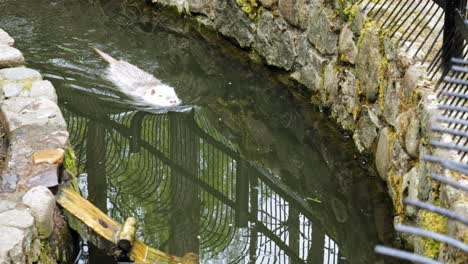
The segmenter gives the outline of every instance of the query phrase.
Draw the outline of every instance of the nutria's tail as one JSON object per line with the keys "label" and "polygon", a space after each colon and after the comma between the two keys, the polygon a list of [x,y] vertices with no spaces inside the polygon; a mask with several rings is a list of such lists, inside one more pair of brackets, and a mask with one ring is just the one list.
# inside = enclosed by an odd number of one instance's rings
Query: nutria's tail
{"label": "nutria's tail", "polygon": [[109,55],[103,52],[97,48],[94,48],[95,51],[106,61],[110,64],[117,62],[118,61]]}

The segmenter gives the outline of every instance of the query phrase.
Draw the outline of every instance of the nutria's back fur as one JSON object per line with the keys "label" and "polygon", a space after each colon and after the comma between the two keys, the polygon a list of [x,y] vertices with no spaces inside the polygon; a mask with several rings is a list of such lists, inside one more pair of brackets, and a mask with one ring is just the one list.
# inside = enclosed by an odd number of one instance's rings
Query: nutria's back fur
{"label": "nutria's back fur", "polygon": [[106,78],[113,83],[123,92],[137,99],[140,99],[158,107],[170,107],[179,105],[181,101],[177,96],[173,88],[164,84],[158,79],[135,66],[123,60],[117,60],[96,48],[95,50],[103,59],[109,63],[107,70]]}

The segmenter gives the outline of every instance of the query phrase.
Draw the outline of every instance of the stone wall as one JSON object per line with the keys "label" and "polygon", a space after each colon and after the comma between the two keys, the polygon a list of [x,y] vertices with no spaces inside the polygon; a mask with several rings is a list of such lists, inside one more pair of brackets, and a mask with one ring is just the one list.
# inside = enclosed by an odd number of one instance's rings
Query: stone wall
{"label": "stone wall", "polygon": [[[460,193],[449,199],[447,193],[455,191],[448,187],[441,189],[440,185],[428,180],[428,171],[435,171],[431,164],[423,161],[422,156],[431,151],[429,144],[430,128],[437,114],[436,95],[433,91],[433,84],[426,79],[425,67],[418,64],[407,54],[395,48],[376,22],[369,20],[353,0],[152,0],[153,3],[176,7],[179,12],[190,14],[200,23],[214,29],[254,55],[263,59],[264,63],[287,71],[292,79],[302,84],[310,91],[312,103],[326,109],[341,127],[351,132],[357,149],[362,153],[367,153],[375,157],[375,165],[379,175],[386,183],[395,208],[395,223],[404,223],[423,226],[424,228],[444,233],[447,228],[447,219],[403,205],[402,198],[408,197],[443,205],[449,208],[457,202],[462,204],[457,206],[467,208],[467,198],[460,199]],[[408,236],[404,239],[416,252],[435,258],[443,258],[449,262],[458,256],[449,256],[441,245],[433,241]],[[449,233],[468,243],[468,231],[462,228],[454,230],[449,222]]]}
{"label": "stone wall", "polygon": [[7,147],[1,170],[0,209],[0,263],[54,263],[58,261],[65,263],[70,263],[74,245],[68,228],[55,202],[54,196],[48,187],[53,188],[58,186],[61,169],[59,164],[53,162],[34,164],[33,159],[33,154],[46,149],[62,150],[66,148],[68,143],[68,134],[65,122],[57,105],[57,96],[51,83],[42,79],[41,74],[35,70],[23,67],[24,59],[20,51],[13,47],[14,41],[6,32],[0,29],[0,121],[4,133],[2,137],[6,137]]}

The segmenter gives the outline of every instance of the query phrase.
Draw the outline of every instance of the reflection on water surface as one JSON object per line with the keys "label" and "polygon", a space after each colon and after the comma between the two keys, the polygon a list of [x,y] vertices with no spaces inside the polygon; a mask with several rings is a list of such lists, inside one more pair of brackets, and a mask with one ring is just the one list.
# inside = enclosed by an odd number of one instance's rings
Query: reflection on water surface
{"label": "reflection on water surface", "polygon": [[[191,251],[200,254],[204,263],[374,263],[378,260],[371,250],[377,242],[391,240],[389,208],[384,190],[379,184],[375,174],[365,161],[358,158],[349,140],[332,126],[329,119],[305,105],[295,102],[283,86],[270,76],[272,72],[262,67],[249,64],[230,52],[230,45],[197,30],[198,26],[173,17],[165,12],[132,14],[122,1],[29,1],[23,6],[12,0],[0,1],[0,25],[16,37],[20,49],[24,52],[30,67],[38,69],[57,87],[61,107],[69,126],[71,142],[76,150],[85,193],[93,203],[120,222],[128,216],[137,216],[139,224],[138,235],[150,245],[177,255]],[[91,50],[95,46],[147,70],[175,88],[185,104],[197,106],[182,112],[158,113],[148,109],[139,109],[128,105],[128,101],[101,77],[105,64]],[[102,252],[90,250],[90,263],[104,263]]]}

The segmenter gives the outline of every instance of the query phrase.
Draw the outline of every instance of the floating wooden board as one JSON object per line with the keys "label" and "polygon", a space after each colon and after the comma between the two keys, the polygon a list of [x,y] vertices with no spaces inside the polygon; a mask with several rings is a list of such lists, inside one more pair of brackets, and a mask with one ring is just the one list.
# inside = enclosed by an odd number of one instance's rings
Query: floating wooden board
{"label": "floating wooden board", "polygon": [[[119,232],[121,228],[121,224],[115,221],[97,208],[92,203],[85,199],[78,193],[70,188],[62,188],[56,198],[58,203],[67,211],[82,222],[99,236],[104,239],[114,244],[117,242]],[[175,263],[182,263],[186,262],[182,258],[170,255],[156,249],[147,246],[143,241],[136,239],[131,252],[131,258],[136,263],[149,264],[162,263],[166,263],[170,264]],[[80,232],[80,230],[75,231]]]}

